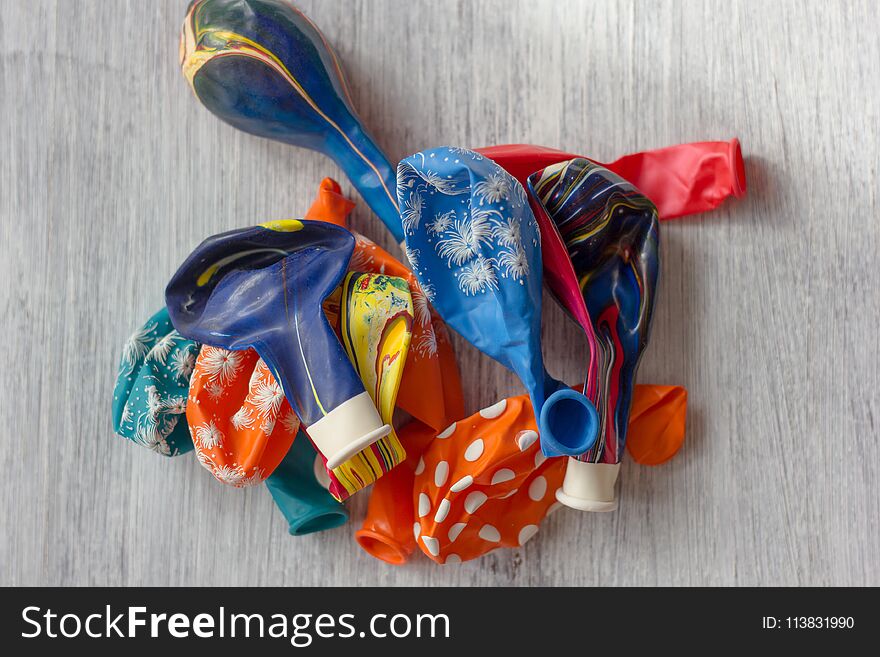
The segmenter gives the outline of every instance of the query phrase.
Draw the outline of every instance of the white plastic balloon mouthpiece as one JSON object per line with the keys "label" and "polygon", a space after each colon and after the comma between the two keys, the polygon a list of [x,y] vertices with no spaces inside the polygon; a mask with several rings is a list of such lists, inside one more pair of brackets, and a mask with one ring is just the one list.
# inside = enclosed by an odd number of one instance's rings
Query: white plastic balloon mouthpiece
{"label": "white plastic balloon mouthpiece", "polygon": [[601,512],[608,512],[616,510],[618,505],[614,489],[621,464],[592,463],[584,462],[569,458],[562,487],[556,493],[557,500],[563,504],[572,508],[584,511]]}
{"label": "white plastic balloon mouthpiece", "polygon": [[327,458],[327,467],[332,470],[351,458],[356,454],[390,433],[392,426],[383,422],[369,394],[365,391],[344,402],[307,428],[307,433],[317,448]]}

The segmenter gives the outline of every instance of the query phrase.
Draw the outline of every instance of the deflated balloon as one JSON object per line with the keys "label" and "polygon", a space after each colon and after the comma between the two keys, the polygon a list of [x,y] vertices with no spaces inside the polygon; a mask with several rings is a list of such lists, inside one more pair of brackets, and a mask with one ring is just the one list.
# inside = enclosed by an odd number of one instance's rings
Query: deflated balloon
{"label": "deflated balloon", "polygon": [[613,489],[625,443],[636,370],[649,338],[659,269],[659,234],[656,208],[640,191],[615,174],[585,159],[580,158],[547,167],[529,178],[530,190],[558,231],[570,258],[591,323],[597,349],[592,355],[587,389],[594,388],[600,428],[598,442],[570,462],[564,487],[558,498],[571,507],[604,512],[616,508]]}
{"label": "deflated balloon", "polygon": [[[719,141],[688,143],[623,156],[607,165],[588,158],[630,182],[651,200],[657,208],[660,220],[664,220],[713,210],[729,197],[742,198],[746,193],[747,187],[744,162],[739,141],[735,138],[728,141]],[[525,186],[530,175],[554,164],[578,158],[582,156],[544,147],[521,144],[512,144],[481,148],[476,151],[495,161]]]}
{"label": "deflated balloon", "polygon": [[[412,272],[389,253],[359,233],[353,233],[356,240],[355,247],[349,266],[350,271],[379,273],[402,278],[406,281],[411,293],[414,317],[412,335],[396,404],[416,419],[439,432],[455,419],[463,416],[464,408],[459,372],[447,330],[442,320],[434,311]],[[326,177],[321,183],[315,202],[306,214],[307,219],[330,222],[346,228],[347,217],[355,204],[342,195],[338,183]]]}
{"label": "deflated balloon", "polygon": [[197,360],[190,387],[187,418],[199,461],[221,482],[237,487],[260,484],[275,470],[290,448],[300,424],[278,384],[266,365],[253,349],[234,351],[204,345]]}
{"label": "deflated balloon", "polygon": [[523,383],[539,416],[542,447],[546,455],[581,454],[595,443],[598,428],[595,406],[587,399],[549,376],[544,367],[540,341],[542,265],[539,229],[522,186],[495,163],[469,150],[443,147],[412,155],[401,162],[398,169],[398,198],[402,209],[407,255],[423,290],[446,322],[477,348],[515,372]]}
{"label": "deflated balloon", "polygon": [[193,446],[184,416],[189,385],[199,347],[197,343],[182,336],[173,328],[167,309],[162,308],[132,335],[124,346],[113,396],[113,424],[115,433],[165,456],[174,456],[191,450]]}
{"label": "deflated balloon", "polygon": [[341,282],[354,247],[354,237],[345,229],[322,222],[286,220],[220,234],[202,242],[180,267],[166,288],[166,300],[171,318],[180,333],[212,346],[237,351],[253,348],[266,363],[292,407],[332,469],[390,432],[390,425],[384,424],[325,315],[321,303]]}
{"label": "deflated balloon", "polygon": [[456,423],[437,436],[423,455],[418,467],[413,490],[419,548],[438,563],[455,563],[475,558],[497,548],[522,546],[537,533],[540,523],[557,501],[553,495],[562,483],[566,459],[546,458],[539,448],[537,425],[528,397],[524,395],[506,399]]}
{"label": "deflated balloon", "polygon": [[679,450],[684,442],[687,402],[687,390],[680,386],[636,385],[629,420],[629,425],[626,443],[627,450],[635,461],[644,465],[658,465],[672,458]]}
{"label": "deflated balloon", "polygon": [[277,506],[288,522],[290,535],[298,536],[334,528],[347,523],[348,513],[343,505],[332,497],[325,486],[316,478],[315,465],[318,456],[307,436],[300,432],[285,457],[265,482]]}
{"label": "deflated balloon", "polygon": [[290,3],[279,0],[197,0],[191,4],[183,25],[180,43],[181,68],[196,96],[210,111],[234,127],[256,135],[319,151],[332,158],[346,174],[373,210],[388,227],[398,242],[402,239],[399,214],[394,193],[394,169],[358,119],[337,57],[322,33],[306,16]]}
{"label": "deflated balloon", "polygon": [[[412,299],[406,281],[400,278],[377,274],[352,272],[347,275],[341,288],[337,323],[345,349],[367,391],[385,423],[391,426],[398,391],[409,348],[413,318]],[[340,501],[371,484],[394,468],[406,458],[406,453],[393,429],[388,434],[329,472],[331,494]]]}
{"label": "deflated balloon", "polygon": [[[439,552],[434,559],[446,563],[475,558],[498,547],[520,545],[534,535],[541,519],[558,505],[546,506],[546,495],[551,495],[560,487],[567,459],[546,459],[535,448],[536,424],[530,406],[520,397],[508,399],[466,419],[452,424],[437,435],[420,423],[414,421],[400,429],[399,435],[408,452],[409,459],[374,485],[365,520],[354,536],[361,547],[374,557],[396,565],[406,562],[423,534],[438,542],[420,540],[420,548]],[[656,454],[672,454],[683,442],[687,394],[681,387],[638,385],[635,390],[627,447],[638,462],[650,463]],[[443,504],[455,481],[451,474],[453,467],[485,483],[486,476],[474,474],[477,470],[492,472],[505,468],[515,473],[514,480],[504,471],[496,480],[496,486],[508,484],[507,493],[493,489],[473,514],[474,520],[448,521],[453,506]],[[530,468],[528,457],[533,457],[533,471],[509,498],[495,499],[511,493],[509,482],[520,479],[522,471]],[[497,530],[501,540],[489,541],[479,535],[485,523]],[[476,462],[464,461],[464,454],[476,455],[477,447],[470,447],[478,436],[483,440],[481,453]],[[421,503],[423,491],[433,512],[417,517],[416,508]],[[513,435],[517,448],[525,447],[525,458],[516,456],[508,440]],[[479,461],[488,450],[495,455],[491,460]],[[438,523],[436,519],[438,511],[448,515]],[[471,507],[482,500],[478,494],[472,500]],[[438,490],[437,481],[443,481],[445,476],[442,493]],[[490,528],[482,534],[494,536]],[[440,466],[442,461],[457,465]]]}

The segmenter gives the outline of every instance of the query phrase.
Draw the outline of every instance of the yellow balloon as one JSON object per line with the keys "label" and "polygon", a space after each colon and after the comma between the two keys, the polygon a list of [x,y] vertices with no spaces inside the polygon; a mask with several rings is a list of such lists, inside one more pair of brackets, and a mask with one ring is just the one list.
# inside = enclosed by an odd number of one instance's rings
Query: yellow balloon
{"label": "yellow balloon", "polygon": [[[378,410],[383,422],[393,426],[392,420],[399,388],[412,335],[413,313],[412,297],[407,283],[404,279],[381,274],[352,272],[347,275],[341,288],[339,320],[343,344],[357,372]],[[335,476],[350,494],[372,483],[406,458],[406,453],[393,429],[391,433],[333,470]]]}

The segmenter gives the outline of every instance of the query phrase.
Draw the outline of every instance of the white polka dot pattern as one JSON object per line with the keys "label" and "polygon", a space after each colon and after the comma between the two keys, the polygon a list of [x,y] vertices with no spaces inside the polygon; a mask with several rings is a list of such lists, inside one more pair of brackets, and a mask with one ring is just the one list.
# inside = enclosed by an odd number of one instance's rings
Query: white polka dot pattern
{"label": "white polka dot pattern", "polygon": [[451,508],[451,502],[447,499],[443,499],[438,506],[437,510],[434,517],[434,521],[437,523],[442,523],[446,518]]}
{"label": "white polka dot pattern", "polygon": [[464,506],[467,512],[472,514],[488,500],[487,496],[483,493],[479,491],[475,491],[470,493],[465,500]]}
{"label": "white polka dot pattern", "polygon": [[470,475],[466,475],[460,479],[454,484],[451,486],[450,490],[455,493],[461,492],[466,489],[473,484],[473,477]]}
{"label": "white polka dot pattern", "polygon": [[431,506],[430,500],[429,496],[425,493],[420,493],[418,500],[418,513],[419,517],[424,517],[430,512]]}
{"label": "white polka dot pattern", "polygon": [[524,545],[532,538],[537,534],[538,530],[538,525],[531,524],[523,527],[520,531],[518,535],[518,542],[520,546]]}
{"label": "white polka dot pattern", "polygon": [[531,430],[526,430],[518,433],[516,437],[517,444],[520,450],[524,452],[538,440],[538,432]]}
{"label": "white polka dot pattern", "polygon": [[511,469],[503,468],[496,471],[493,475],[491,481],[491,485],[494,485],[502,483],[513,480],[515,478],[515,474]]}
{"label": "white polka dot pattern", "polygon": [[484,540],[491,542],[499,542],[501,539],[501,535],[497,528],[489,524],[486,524],[481,527],[478,536]]}
{"label": "white polka dot pattern", "polygon": [[485,447],[484,442],[480,437],[471,443],[470,444],[465,451],[464,456],[464,460],[471,462],[477,461],[482,455]]}
{"label": "white polka dot pattern", "polygon": [[439,542],[436,538],[428,536],[423,536],[422,540],[425,546],[430,554],[435,557],[439,555],[440,549]]}
{"label": "white polka dot pattern", "polygon": [[448,538],[451,543],[455,541],[466,527],[467,523],[461,522],[462,523],[457,523],[451,526],[448,533]]}
{"label": "white polka dot pattern", "polygon": [[453,422],[450,426],[436,436],[436,438],[441,439],[445,439],[452,435],[456,428],[457,423]]}
{"label": "white polka dot pattern", "polygon": [[544,498],[547,490],[547,482],[546,478],[542,476],[537,476],[531,483],[528,490],[529,498],[533,501],[537,502]]}
{"label": "white polka dot pattern", "polygon": [[507,407],[507,399],[503,399],[492,406],[483,409],[479,412],[480,416],[486,419],[493,419],[498,417],[503,414]]}

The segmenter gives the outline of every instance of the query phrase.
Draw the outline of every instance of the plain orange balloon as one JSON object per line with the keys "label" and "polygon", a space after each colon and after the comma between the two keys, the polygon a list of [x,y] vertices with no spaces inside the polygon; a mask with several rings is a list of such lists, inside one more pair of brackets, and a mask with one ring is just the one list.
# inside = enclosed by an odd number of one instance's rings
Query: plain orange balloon
{"label": "plain orange balloon", "polygon": [[687,390],[680,386],[636,385],[629,421],[626,447],[632,458],[637,462],[644,465],[659,465],[672,458],[680,449],[684,442],[687,404]]}

